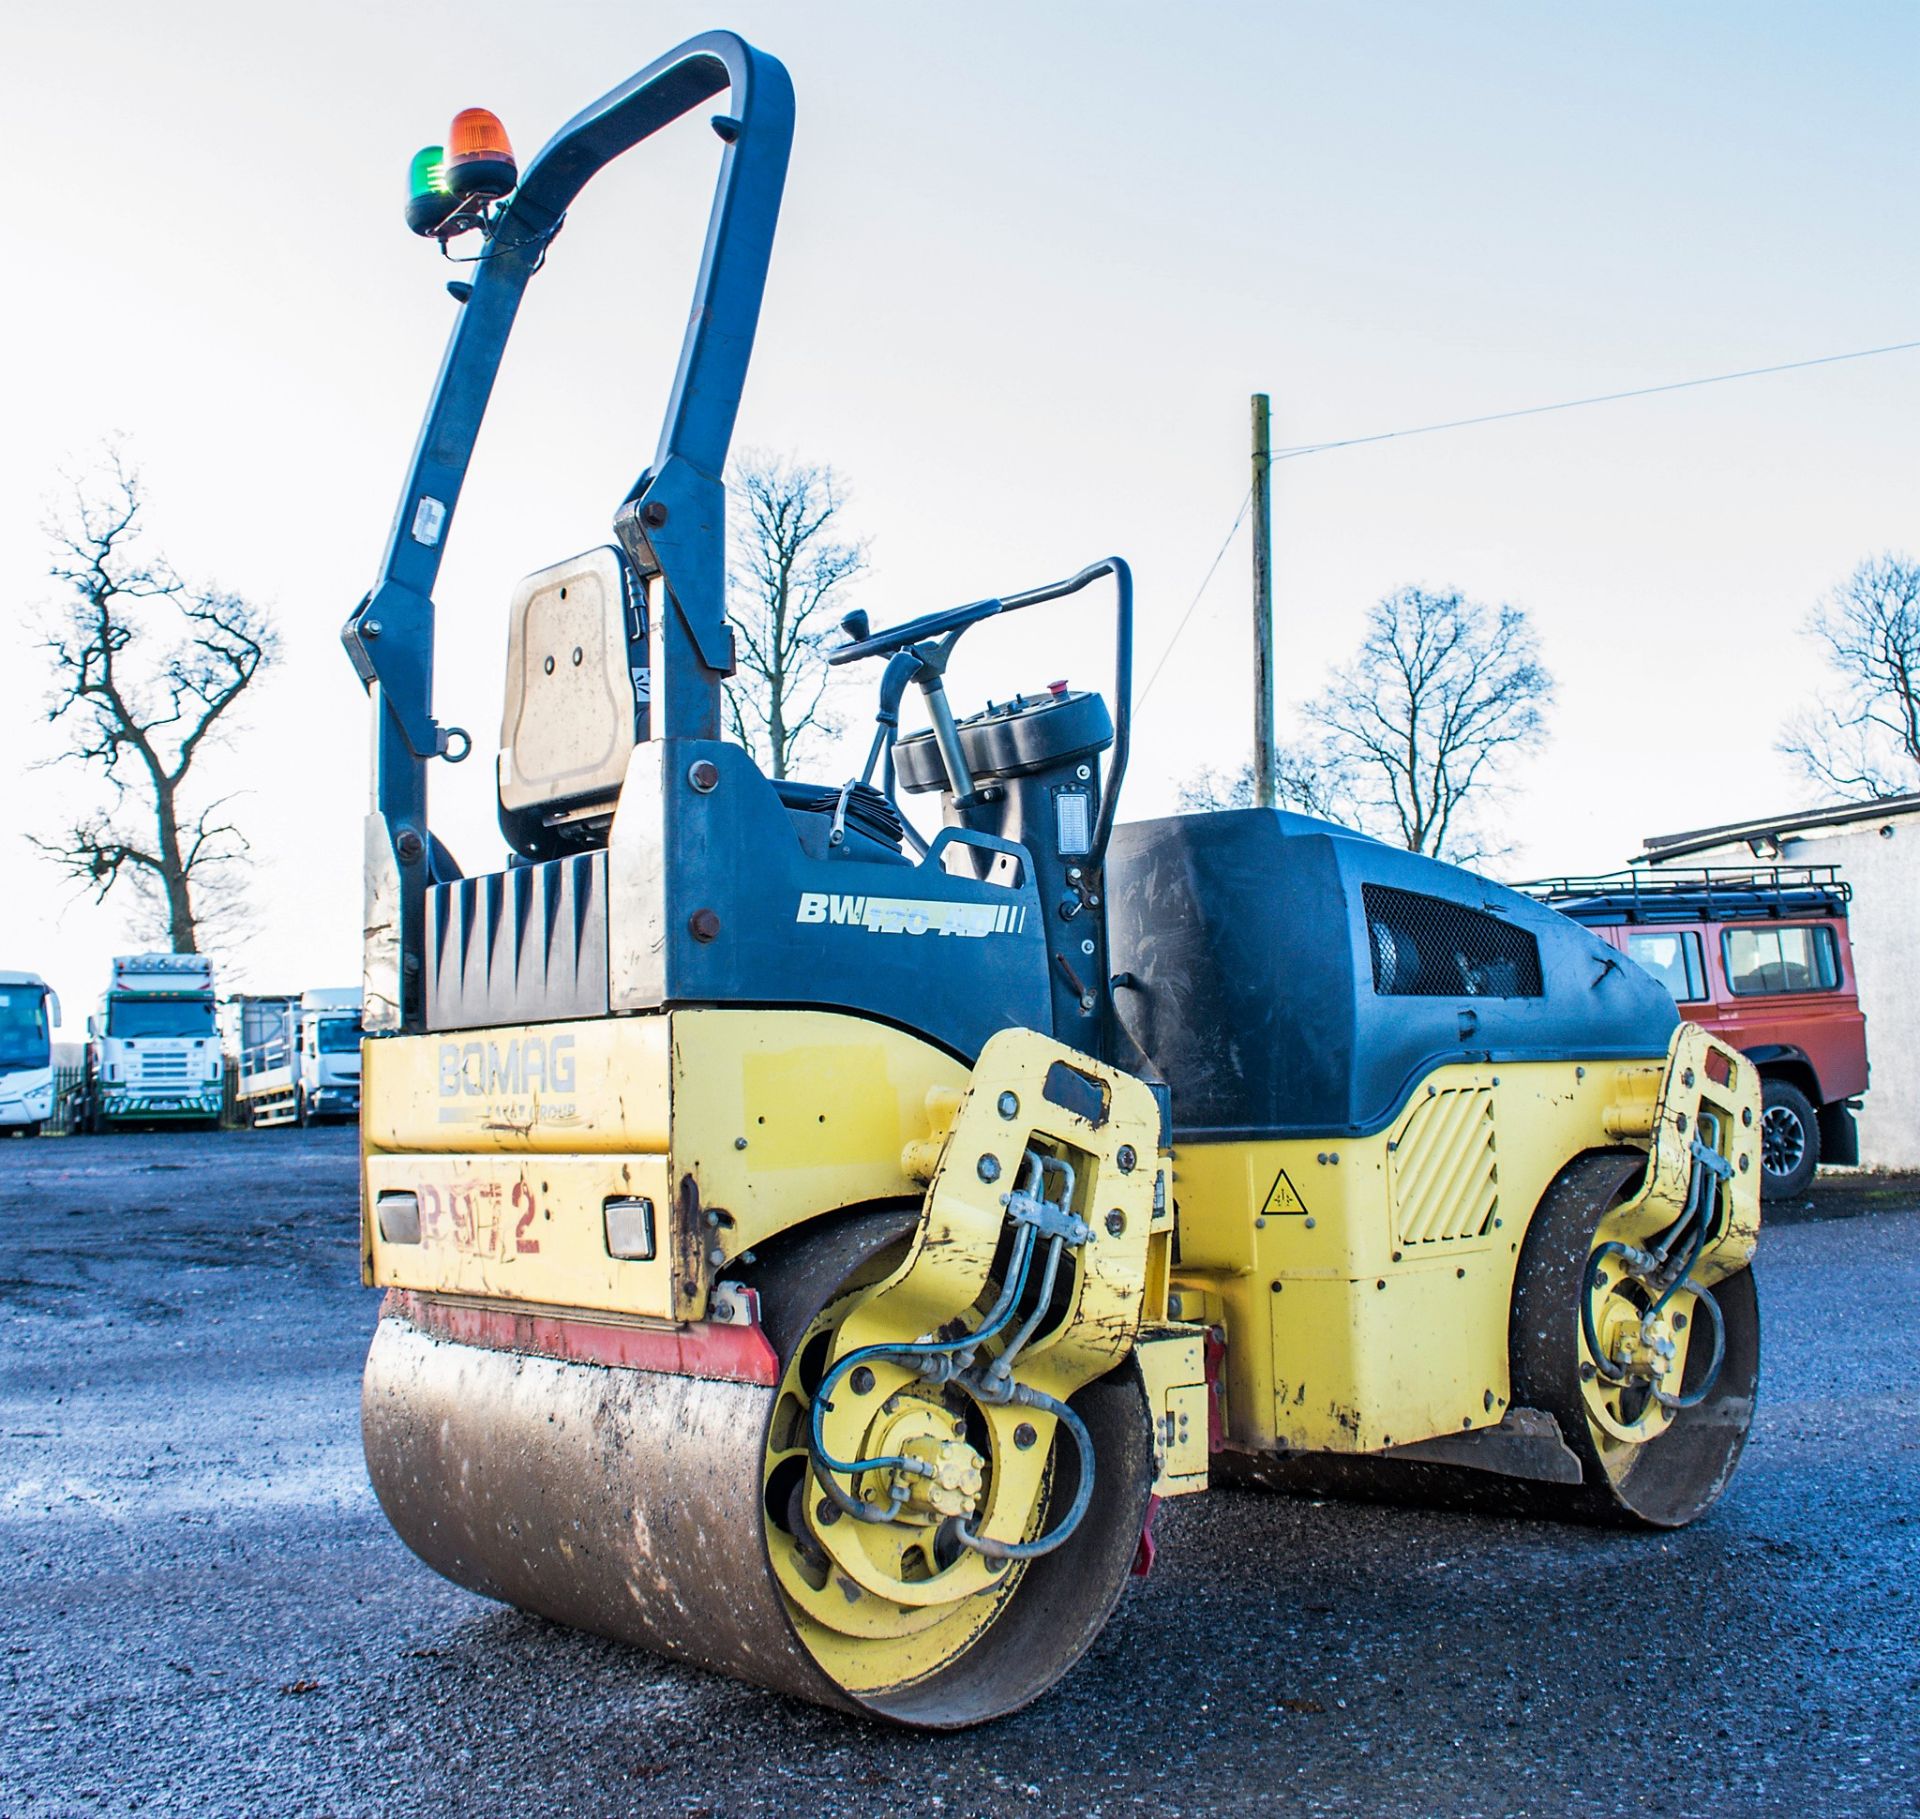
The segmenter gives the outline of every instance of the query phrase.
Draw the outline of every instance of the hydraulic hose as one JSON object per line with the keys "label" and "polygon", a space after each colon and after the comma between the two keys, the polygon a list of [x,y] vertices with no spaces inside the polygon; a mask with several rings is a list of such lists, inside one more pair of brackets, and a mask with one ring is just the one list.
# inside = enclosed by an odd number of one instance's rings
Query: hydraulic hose
{"label": "hydraulic hose", "polygon": [[[1093,1479],[1092,1447],[1083,1423],[1064,1404],[1011,1382],[1011,1366],[1049,1308],[1067,1240],[1062,1234],[1054,1234],[1034,1305],[982,1381],[963,1376],[979,1347],[1010,1324],[1024,1296],[1037,1239],[1037,1226],[1024,1222],[1017,1226],[1005,1284],[980,1326],[956,1339],[874,1344],[856,1349],[832,1365],[812,1398],[809,1426],[809,1451],[815,1479],[833,1503],[859,1520],[891,1522],[909,1493],[897,1481],[885,1506],[867,1501],[841,1485],[836,1478],[886,1470],[930,1477],[933,1467],[901,1453],[844,1461],[826,1450],[823,1426],[835,1386],[860,1363],[877,1359],[914,1362],[965,1355],[958,1371],[948,1365],[946,1370],[983,1403],[1013,1402],[1054,1412],[1067,1426],[1081,1452],[1081,1496],[1052,1534],[1033,1544],[998,1543],[972,1536],[960,1522],[953,1531],[967,1545],[996,1558],[1029,1558],[1064,1543],[1084,1514]],[[1064,1178],[1060,1206],[1070,1205],[1075,1180],[1071,1164],[1028,1151],[1018,1190],[1030,1195],[1056,1173]]]}
{"label": "hydraulic hose", "polygon": [[1724,1316],[1711,1292],[1690,1278],[1685,1285],[1694,1294],[1697,1307],[1703,1307],[1708,1311],[1713,1329],[1713,1351],[1708,1367],[1696,1389],[1685,1394],[1669,1397],[1655,1386],[1653,1393],[1660,1405],[1676,1412],[1698,1406],[1711,1392],[1717,1380],[1725,1357],[1726,1341]]}
{"label": "hydraulic hose", "polygon": [[1055,1284],[1066,1243],[1064,1236],[1056,1234],[1051,1242],[1038,1293],[1032,1310],[989,1369],[988,1378],[1010,1377],[1013,1363],[1029,1340],[1051,1303]]}
{"label": "hydraulic hose", "polygon": [[[1650,1386],[1657,1403],[1675,1412],[1700,1405],[1715,1385],[1725,1356],[1725,1326],[1721,1310],[1709,1291],[1691,1277],[1692,1268],[1706,1247],[1712,1221],[1704,1218],[1685,1265],[1642,1317],[1649,1318],[1663,1308],[1683,1284],[1708,1311],[1713,1329],[1713,1353],[1705,1374],[1695,1389],[1683,1396],[1669,1396],[1655,1385]],[[1608,1255],[1621,1255],[1631,1262],[1648,1255],[1616,1241],[1608,1241],[1595,1249],[1586,1269],[1580,1303],[1582,1334],[1590,1359],[1599,1373],[1611,1383],[1626,1383],[1629,1372],[1615,1364],[1600,1346],[1593,1318],[1592,1292],[1598,1268]]]}
{"label": "hydraulic hose", "polygon": [[1059,1523],[1046,1534],[1030,1542],[1004,1542],[974,1533],[963,1518],[954,1518],[951,1531],[957,1540],[989,1558],[1013,1561],[1033,1559],[1057,1549],[1072,1535],[1090,1506],[1095,1480],[1094,1451],[1090,1434],[1081,1418],[1065,1402],[1017,1384],[1011,1399],[1024,1406],[1052,1413],[1073,1439],[1079,1458],[1080,1476],[1073,1502]]}
{"label": "hydraulic hose", "polygon": [[833,1387],[857,1365],[875,1359],[920,1359],[968,1351],[999,1332],[1009,1322],[1026,1281],[1035,1235],[1033,1227],[1023,1226],[1016,1232],[1007,1283],[981,1326],[956,1340],[881,1343],[859,1348],[839,1360],[828,1370],[813,1398],[810,1421],[810,1448],[817,1471],[849,1474],[889,1468],[925,1475],[928,1468],[921,1462],[897,1455],[847,1462],[838,1460],[826,1450],[822,1428],[824,1416],[832,1408],[830,1397]]}
{"label": "hydraulic hose", "polygon": [[1631,1259],[1640,1254],[1619,1241],[1608,1241],[1595,1249],[1590,1257],[1583,1277],[1580,1310],[1582,1334],[1589,1357],[1598,1372],[1609,1381],[1616,1383],[1626,1381],[1627,1371],[1616,1365],[1600,1344],[1593,1318],[1592,1296],[1598,1269],[1609,1255],[1619,1255]]}

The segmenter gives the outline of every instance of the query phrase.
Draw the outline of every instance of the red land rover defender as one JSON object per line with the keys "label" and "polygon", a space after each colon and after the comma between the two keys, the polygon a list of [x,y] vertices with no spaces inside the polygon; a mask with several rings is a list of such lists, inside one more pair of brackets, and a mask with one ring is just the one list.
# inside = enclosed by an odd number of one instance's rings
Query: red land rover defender
{"label": "red land rover defender", "polygon": [[1865,1020],[1859,1005],[1846,917],[1851,888],[1830,865],[1647,871],[1544,880],[1521,887],[1562,913],[1587,926],[1665,983],[1683,1016],[1713,1031],[1755,1060],[1764,1079],[1762,1179],[1769,1198],[1803,1194],[1820,1162],[1851,1164],[1859,1159],[1853,1105],[1869,1084]]}

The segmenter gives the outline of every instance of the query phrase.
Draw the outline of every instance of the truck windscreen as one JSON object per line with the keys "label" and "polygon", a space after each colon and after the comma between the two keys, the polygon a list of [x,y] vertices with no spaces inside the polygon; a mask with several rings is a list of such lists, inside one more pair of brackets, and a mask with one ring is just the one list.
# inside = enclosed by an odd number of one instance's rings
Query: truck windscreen
{"label": "truck windscreen", "polygon": [[353,1053],[358,1050],[363,1032],[360,1017],[326,1017],[318,1023],[317,1042],[319,1052],[327,1054]]}
{"label": "truck windscreen", "polygon": [[0,986],[0,1068],[44,1067],[49,1063],[50,1047],[44,995],[40,987]]}
{"label": "truck windscreen", "polygon": [[107,1034],[114,1038],[205,1038],[214,1035],[214,1009],[210,1001],[187,999],[112,998],[108,1004]]}

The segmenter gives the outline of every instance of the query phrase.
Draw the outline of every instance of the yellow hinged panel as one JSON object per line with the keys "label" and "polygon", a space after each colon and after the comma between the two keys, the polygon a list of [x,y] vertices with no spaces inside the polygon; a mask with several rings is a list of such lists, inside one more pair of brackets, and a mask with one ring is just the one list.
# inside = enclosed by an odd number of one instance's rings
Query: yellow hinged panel
{"label": "yellow hinged panel", "polygon": [[1209,1419],[1203,1327],[1171,1324],[1142,1329],[1136,1352],[1152,1413],[1156,1462],[1155,1495],[1174,1496],[1207,1489],[1209,1462]]}
{"label": "yellow hinged panel", "polygon": [[966,1068],[918,1037],[847,1014],[789,1010],[691,1010],[672,1014],[672,1174],[692,1204],[720,1218],[713,1239],[731,1258],[796,1222],[834,1209],[893,1199],[919,1202],[925,1185],[910,1172],[908,1151],[947,1129],[969,1077]]}
{"label": "yellow hinged panel", "polygon": [[[704,1276],[696,1234],[678,1232],[671,1213],[663,1158],[372,1155],[366,1160],[368,1279],[380,1287],[662,1318],[693,1318],[701,1309]],[[653,1256],[617,1258],[609,1253],[605,1213],[611,1199],[651,1224]],[[382,1196],[411,1195],[417,1208],[418,1242],[390,1242],[381,1232]]]}
{"label": "yellow hinged panel", "polygon": [[1425,1269],[1359,1281],[1304,1280],[1287,1282],[1282,1293],[1270,1295],[1275,1435],[1289,1449],[1358,1453],[1499,1421],[1506,1396],[1506,1273],[1478,1261],[1457,1269]]}
{"label": "yellow hinged panel", "polygon": [[658,1014],[377,1039],[364,1044],[363,1141],[369,1151],[488,1153],[665,1153],[668,1139],[668,1019]]}

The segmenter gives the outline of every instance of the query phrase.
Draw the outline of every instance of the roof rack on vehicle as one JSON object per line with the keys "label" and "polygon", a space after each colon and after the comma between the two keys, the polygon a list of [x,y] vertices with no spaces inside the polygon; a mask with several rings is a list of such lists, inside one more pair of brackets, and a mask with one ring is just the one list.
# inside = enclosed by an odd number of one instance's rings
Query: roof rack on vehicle
{"label": "roof rack on vehicle", "polygon": [[1689,868],[1625,869],[1602,874],[1549,877],[1518,883],[1515,888],[1577,921],[1594,923],[1645,923],[1702,920],[1772,920],[1809,916],[1846,916],[1852,888],[1834,865],[1757,865]]}

